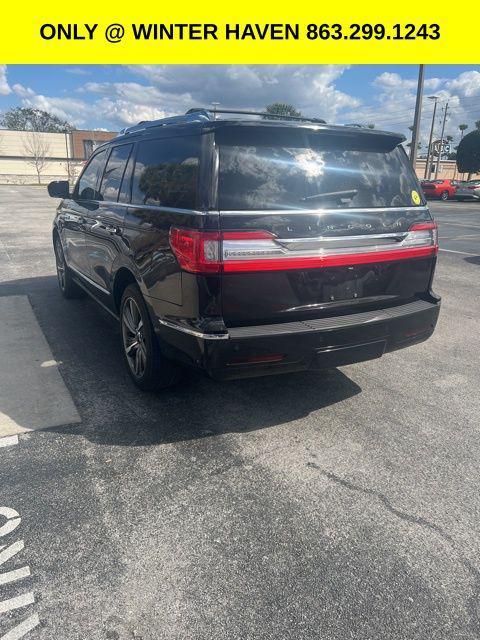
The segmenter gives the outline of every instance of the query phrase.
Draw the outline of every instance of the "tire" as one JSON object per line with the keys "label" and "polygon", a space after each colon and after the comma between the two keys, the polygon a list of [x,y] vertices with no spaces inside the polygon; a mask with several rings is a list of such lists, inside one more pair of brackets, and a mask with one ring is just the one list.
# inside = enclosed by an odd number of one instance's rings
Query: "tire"
{"label": "tire", "polygon": [[447,201],[449,198],[449,192],[446,190],[442,192],[440,197],[442,201]]}
{"label": "tire", "polygon": [[54,235],[54,248],[56,263],[57,277],[58,283],[62,296],[67,299],[83,298],[86,294],[75,282],[72,277],[71,272],[66,263],[64,252],[59,235]]}
{"label": "tire", "polygon": [[126,287],[121,299],[120,312],[121,336],[123,357],[129,374],[135,385],[143,391],[155,391],[173,386],[181,379],[181,368],[176,364],[165,358],[161,352],[144,299],[137,285],[133,284]]}

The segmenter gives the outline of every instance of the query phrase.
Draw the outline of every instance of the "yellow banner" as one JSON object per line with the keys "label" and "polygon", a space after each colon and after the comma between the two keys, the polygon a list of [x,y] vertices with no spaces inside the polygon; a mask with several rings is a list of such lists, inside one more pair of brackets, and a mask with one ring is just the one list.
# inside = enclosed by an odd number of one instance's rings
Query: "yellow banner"
{"label": "yellow banner", "polygon": [[0,27],[0,61],[6,63],[319,63],[479,63],[478,23],[467,6],[460,10],[443,0],[434,3],[406,0],[401,3],[344,1],[336,3],[284,2],[242,0],[238,2],[203,2],[188,0],[175,3],[96,2],[89,0],[68,3],[56,0],[42,3],[28,1],[22,5],[4,2]]}

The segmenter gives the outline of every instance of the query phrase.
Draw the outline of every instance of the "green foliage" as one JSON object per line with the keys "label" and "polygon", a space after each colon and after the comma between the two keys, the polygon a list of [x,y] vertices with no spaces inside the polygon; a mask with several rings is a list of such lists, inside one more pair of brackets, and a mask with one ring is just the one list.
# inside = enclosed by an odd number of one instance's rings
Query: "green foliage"
{"label": "green foliage", "polygon": [[458,144],[457,157],[457,164],[459,172],[471,174],[480,172],[480,130],[478,127],[477,129],[464,136],[459,145]]}
{"label": "green foliage", "polygon": [[0,120],[0,124],[4,127],[11,130],[30,131],[44,132],[47,133],[70,132],[76,128],[69,123],[45,111],[27,107],[14,107],[7,110],[2,116]]}
{"label": "green foliage", "polygon": [[281,117],[290,116],[297,117],[301,117],[303,114],[299,111],[292,105],[285,103],[276,102],[268,105],[265,110],[269,115],[264,117],[267,119],[281,119]]}

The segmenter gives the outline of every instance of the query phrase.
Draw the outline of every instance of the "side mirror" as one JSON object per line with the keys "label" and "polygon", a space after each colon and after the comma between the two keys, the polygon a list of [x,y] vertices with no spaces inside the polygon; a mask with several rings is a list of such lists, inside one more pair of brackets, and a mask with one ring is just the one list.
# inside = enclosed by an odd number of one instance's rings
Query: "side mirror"
{"label": "side mirror", "polygon": [[51,181],[48,186],[48,192],[51,197],[58,198],[68,198],[70,195],[70,187],[68,181]]}

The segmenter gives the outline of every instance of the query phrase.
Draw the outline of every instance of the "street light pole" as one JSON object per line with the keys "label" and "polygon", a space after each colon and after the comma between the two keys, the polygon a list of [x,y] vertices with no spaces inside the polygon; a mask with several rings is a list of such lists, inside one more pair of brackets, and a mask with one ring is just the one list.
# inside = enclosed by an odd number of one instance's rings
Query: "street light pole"
{"label": "street light pole", "polygon": [[[430,178],[430,158],[432,143],[434,128],[436,112],[437,104],[439,97],[437,96],[428,96],[428,100],[434,100],[434,106],[431,126],[429,140],[425,170],[424,175],[424,179]],[[432,160],[433,158],[433,152],[432,154]]]}
{"label": "street light pole", "polygon": [[212,102],[214,118],[215,121],[217,118],[217,107],[220,106],[220,102]]}
{"label": "street light pole", "polygon": [[422,104],[423,95],[424,75],[424,65],[420,64],[419,69],[416,102],[411,144],[410,153],[410,161],[415,171],[419,138]]}
{"label": "street light pole", "polygon": [[435,175],[435,179],[437,179],[438,175],[440,162],[443,148],[443,141],[446,121],[449,103],[447,102],[445,106],[444,111],[440,141],[440,147],[437,160]]}

